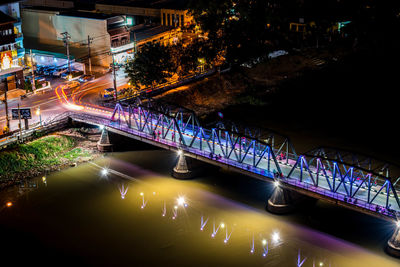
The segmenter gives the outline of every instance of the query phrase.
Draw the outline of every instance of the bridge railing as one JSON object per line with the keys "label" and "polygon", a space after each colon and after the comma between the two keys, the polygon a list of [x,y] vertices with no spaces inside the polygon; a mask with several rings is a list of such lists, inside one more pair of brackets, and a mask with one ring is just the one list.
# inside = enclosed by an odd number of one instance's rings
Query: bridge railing
{"label": "bridge railing", "polygon": [[356,198],[351,199],[345,194],[337,192],[333,192],[320,187],[316,187],[311,184],[301,182],[297,179],[285,178],[284,181],[289,184],[296,187],[300,188],[334,199],[351,204],[358,207],[363,208],[372,212],[378,213],[389,217],[396,218],[398,217],[398,211],[386,208],[386,206],[377,204],[368,203],[367,201]]}

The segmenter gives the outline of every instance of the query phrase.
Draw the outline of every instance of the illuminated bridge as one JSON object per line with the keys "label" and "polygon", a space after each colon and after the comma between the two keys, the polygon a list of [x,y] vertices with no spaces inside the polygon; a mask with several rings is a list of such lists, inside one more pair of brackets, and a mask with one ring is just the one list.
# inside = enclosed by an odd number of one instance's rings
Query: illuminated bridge
{"label": "illuminated bridge", "polygon": [[[243,129],[233,124],[225,124],[219,123],[214,127],[206,128],[201,126],[194,112],[184,108],[150,101],[143,102],[136,98],[134,103],[123,105],[117,104],[113,111],[100,116],[87,113],[70,113],[70,118],[76,121],[102,126],[107,130],[155,145],[163,148],[182,151],[181,161],[185,160],[184,155],[234,170],[264,180],[274,180],[285,188],[292,189],[306,195],[326,200],[373,215],[385,218],[395,218],[400,212],[400,202],[398,196],[400,189],[398,184],[399,178],[391,175],[395,167],[387,163],[377,161],[371,158],[329,148],[319,148],[301,155],[297,154],[289,139],[270,132],[259,132]],[[185,176],[185,170],[181,169],[181,175]]]}
{"label": "illuminated bridge", "polygon": [[201,125],[194,112],[181,107],[137,99],[129,103],[119,103],[112,109],[86,107],[84,112],[67,113],[68,117],[74,121],[100,126],[103,130],[99,145],[105,147],[109,147],[108,131],[122,135],[163,148],[177,151],[180,156],[172,175],[178,178],[188,178],[191,174],[190,166],[187,162],[186,156],[229,169],[266,181],[274,181],[276,188],[268,203],[268,208],[271,212],[282,213],[290,209],[294,191],[314,198],[321,199],[368,214],[397,222],[398,226],[394,234],[388,243],[393,255],[400,252],[400,225],[397,218],[400,214],[399,188],[395,166],[351,153],[330,148],[318,148],[301,155],[297,154],[289,139],[268,131],[253,131],[236,126],[231,123],[220,123],[205,128]]}

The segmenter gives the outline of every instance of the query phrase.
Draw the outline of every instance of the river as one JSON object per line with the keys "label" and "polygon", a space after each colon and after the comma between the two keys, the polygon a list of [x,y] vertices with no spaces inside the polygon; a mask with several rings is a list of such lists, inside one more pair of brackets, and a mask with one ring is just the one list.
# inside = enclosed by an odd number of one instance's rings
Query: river
{"label": "river", "polygon": [[[201,178],[183,181],[171,178],[170,171],[178,156],[174,152],[159,150],[145,150],[110,154],[93,162],[38,178],[23,186],[16,186],[0,193],[0,232],[2,248],[0,252],[3,262],[15,262],[7,266],[34,264],[61,266],[67,265],[138,266],[338,266],[399,266],[399,261],[383,253],[383,247],[393,230],[393,226],[389,223],[319,201],[314,204],[309,204],[291,215],[277,216],[265,211],[264,207],[267,197],[272,193],[272,184],[260,181],[223,170],[213,169]],[[102,174],[102,168],[108,168],[108,175]]]}

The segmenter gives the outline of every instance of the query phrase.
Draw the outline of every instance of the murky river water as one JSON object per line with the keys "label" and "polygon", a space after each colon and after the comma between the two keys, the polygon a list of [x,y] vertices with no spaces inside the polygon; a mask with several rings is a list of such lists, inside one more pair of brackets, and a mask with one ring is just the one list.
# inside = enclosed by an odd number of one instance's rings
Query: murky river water
{"label": "murky river water", "polygon": [[[144,151],[117,153],[99,160],[47,176],[45,181],[40,177],[30,185],[37,185],[36,189],[15,187],[1,193],[0,234],[3,248],[0,252],[2,263],[12,259],[14,263],[6,266],[14,266],[25,263],[59,266],[64,265],[83,265],[170,266],[399,266],[400,261],[383,254],[382,247],[393,230],[388,223],[323,203],[317,202],[292,215],[278,216],[267,213],[264,209],[265,199],[271,192],[271,184],[216,169],[207,176],[188,181],[175,180],[168,175],[177,157],[173,152],[156,150]],[[101,167],[110,168],[108,176],[101,175]],[[10,207],[5,206],[6,202],[13,202]]]}

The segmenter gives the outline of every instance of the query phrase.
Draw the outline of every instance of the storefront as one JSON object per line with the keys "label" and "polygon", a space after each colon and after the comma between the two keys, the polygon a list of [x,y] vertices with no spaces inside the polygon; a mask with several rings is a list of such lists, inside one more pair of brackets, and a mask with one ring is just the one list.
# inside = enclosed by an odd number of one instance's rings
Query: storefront
{"label": "storefront", "polygon": [[6,88],[10,90],[18,88],[23,89],[24,86],[23,73],[22,63],[20,58],[18,58],[17,51],[15,50],[0,52],[0,91],[4,91]]}
{"label": "storefront", "polygon": [[[33,59],[34,63],[37,66],[52,67],[67,67],[68,65],[68,59],[66,55],[60,53],[56,53],[52,52],[36,50],[32,49],[31,51],[27,51],[26,57],[25,60],[27,64],[27,65],[31,67],[32,65],[31,59]],[[75,60],[73,56],[71,54],[70,58],[70,62],[72,70],[84,71],[84,64],[82,63],[75,62]],[[32,56],[31,58],[30,52],[32,52]]]}
{"label": "storefront", "polygon": [[127,61],[134,58],[134,43],[130,43],[125,45],[114,48],[112,46],[111,51],[113,54],[114,60],[116,64],[121,65],[125,64]]}

